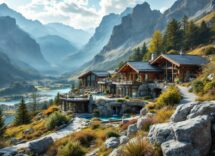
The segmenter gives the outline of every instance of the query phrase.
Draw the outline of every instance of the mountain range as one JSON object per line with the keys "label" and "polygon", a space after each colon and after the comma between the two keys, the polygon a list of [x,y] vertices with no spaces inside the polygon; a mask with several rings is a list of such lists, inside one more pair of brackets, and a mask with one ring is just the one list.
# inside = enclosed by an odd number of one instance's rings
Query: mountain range
{"label": "mountain range", "polygon": [[214,10],[215,8],[215,0],[177,0],[172,6],[163,13],[156,10],[152,10],[147,2],[138,5],[134,8],[132,13],[122,18],[122,22],[118,25],[114,26],[111,36],[108,42],[96,56],[90,61],[86,63],[74,72],[72,76],[76,76],[87,70],[107,70],[116,67],[119,63],[119,62],[127,60],[130,55],[133,48],[149,40],[155,30],[159,30],[163,31],[169,21],[173,18],[179,20],[183,18],[181,17],[187,16],[191,19],[198,18]]}
{"label": "mountain range", "polygon": [[[133,8],[128,8],[120,14],[114,14],[112,13],[103,17],[99,25],[95,30],[95,32],[91,37],[91,34],[83,30],[73,28],[67,25],[59,23],[54,23],[44,24],[36,20],[30,20],[26,18],[21,14],[11,9],[5,4],[0,4],[0,48],[1,69],[3,77],[0,80],[2,82],[8,83],[16,79],[32,79],[48,73],[49,74],[61,74],[67,72],[76,76],[87,70],[106,70],[114,68],[119,64],[119,62],[127,60],[134,48],[140,45],[144,42],[148,42],[154,31],[158,29],[163,31],[170,20],[174,18],[179,20],[186,15],[191,19],[195,19],[200,17],[215,9],[215,0],[178,0],[168,9],[162,13],[160,11],[151,9],[148,3],[139,4]],[[10,76],[9,70],[13,71],[14,76]],[[8,75],[8,79],[4,76]]]}
{"label": "mountain range", "polygon": [[[114,26],[118,25],[120,24],[123,17],[126,16],[132,12],[132,8],[128,8],[120,14],[116,14],[112,13],[108,15],[103,17],[99,25],[96,29],[94,34],[90,39],[88,43],[80,50],[76,53],[71,55],[65,59],[65,63],[70,65],[69,68],[78,67],[89,61],[102,50],[102,49],[108,42],[111,36]],[[81,65],[80,62],[80,58],[81,60]],[[72,64],[70,63],[68,62],[72,62]]]}

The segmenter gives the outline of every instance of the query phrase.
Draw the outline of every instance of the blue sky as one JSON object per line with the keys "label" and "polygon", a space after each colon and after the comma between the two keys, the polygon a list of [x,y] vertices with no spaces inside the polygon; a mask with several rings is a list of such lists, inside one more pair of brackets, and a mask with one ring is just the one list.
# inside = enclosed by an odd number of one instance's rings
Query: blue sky
{"label": "blue sky", "polygon": [[161,10],[162,12],[171,6],[176,0],[0,0],[1,3],[6,3],[10,7],[21,13],[26,17],[30,19],[36,19],[41,21],[42,23],[59,22],[70,25],[76,28],[84,29],[95,28],[100,22],[103,16],[112,13],[120,13],[128,7],[133,7],[137,4],[146,1],[150,4],[151,8]]}

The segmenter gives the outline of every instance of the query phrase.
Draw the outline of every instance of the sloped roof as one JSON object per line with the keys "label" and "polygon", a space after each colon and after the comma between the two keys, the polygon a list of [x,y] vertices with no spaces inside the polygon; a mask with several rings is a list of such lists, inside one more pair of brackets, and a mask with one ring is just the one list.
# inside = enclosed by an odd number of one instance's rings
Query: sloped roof
{"label": "sloped roof", "polygon": [[127,62],[126,66],[127,65],[128,65],[134,69],[135,71],[140,72],[158,72],[162,71],[158,68],[154,66],[153,66],[148,62]]}
{"label": "sloped roof", "polygon": [[184,54],[180,55],[170,54],[163,54],[161,55],[153,61],[152,62],[151,64],[157,63],[155,62],[162,57],[163,57],[168,60],[175,64],[179,65],[177,66],[184,65],[196,65],[200,66],[208,63],[208,61],[204,58],[200,56],[194,55],[188,55]]}
{"label": "sloped roof", "polygon": [[110,74],[106,71],[89,71],[85,73],[80,76],[79,75],[79,79],[84,77],[90,74],[93,74],[97,76],[98,77],[103,77],[101,78],[106,77],[110,76],[108,75]]}

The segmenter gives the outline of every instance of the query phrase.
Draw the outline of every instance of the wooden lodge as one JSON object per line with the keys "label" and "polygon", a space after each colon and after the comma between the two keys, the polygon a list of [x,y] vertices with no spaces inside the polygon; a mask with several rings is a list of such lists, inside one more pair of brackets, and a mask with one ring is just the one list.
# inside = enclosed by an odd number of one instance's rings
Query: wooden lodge
{"label": "wooden lodge", "polygon": [[80,76],[79,77],[81,88],[98,88],[98,84],[97,82],[106,78],[109,77],[109,73],[105,71],[91,71],[87,72]]}
{"label": "wooden lodge", "polygon": [[161,74],[161,70],[155,66],[153,66],[148,62],[127,62],[126,64],[121,67],[118,71],[119,79],[113,82],[116,86],[116,95],[121,96],[125,96],[134,97],[139,96],[138,93],[139,86],[144,83],[148,82],[152,82],[156,80],[160,80],[162,79]]}
{"label": "wooden lodge", "polygon": [[161,55],[151,62],[152,65],[156,66],[162,70],[162,74],[163,80],[167,81],[168,82],[175,82],[176,78],[177,79],[183,82],[189,81],[190,79],[195,78],[198,73],[201,72],[201,67],[208,62],[206,59],[200,56],[194,55],[188,55],[182,54],[178,55],[168,54],[163,54]]}
{"label": "wooden lodge", "polygon": [[[80,76],[79,78],[81,81],[81,87],[84,88],[98,89],[102,92],[108,93],[114,95],[123,97],[128,96],[130,97],[147,96],[146,91],[142,88],[147,88],[147,84],[152,84],[155,82],[165,81],[166,82],[176,82],[176,80],[183,82],[189,81],[197,75],[201,71],[201,67],[208,62],[206,59],[200,56],[180,54],[180,55],[167,54],[163,54],[148,62],[128,62],[121,67],[112,77],[110,73],[103,71],[90,71]],[[153,92],[154,90],[152,86],[149,92]],[[159,90],[156,91],[160,92],[160,88],[154,88]],[[156,92],[156,97],[158,94]]]}

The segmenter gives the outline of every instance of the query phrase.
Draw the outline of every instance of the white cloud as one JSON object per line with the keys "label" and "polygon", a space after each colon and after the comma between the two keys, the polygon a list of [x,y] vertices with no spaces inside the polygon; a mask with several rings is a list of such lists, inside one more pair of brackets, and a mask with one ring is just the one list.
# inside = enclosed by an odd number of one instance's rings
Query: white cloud
{"label": "white cloud", "polygon": [[88,4],[88,0],[32,0],[31,2],[25,5],[18,8],[18,11],[28,18],[34,19],[38,19],[44,23],[57,22],[62,22],[70,25],[77,28],[87,29],[98,26],[99,22],[101,21],[102,17],[110,13],[120,13],[126,9],[128,7],[133,7],[138,3],[142,3],[145,1],[143,0],[97,0],[99,4],[100,7],[97,8],[92,6]]}

